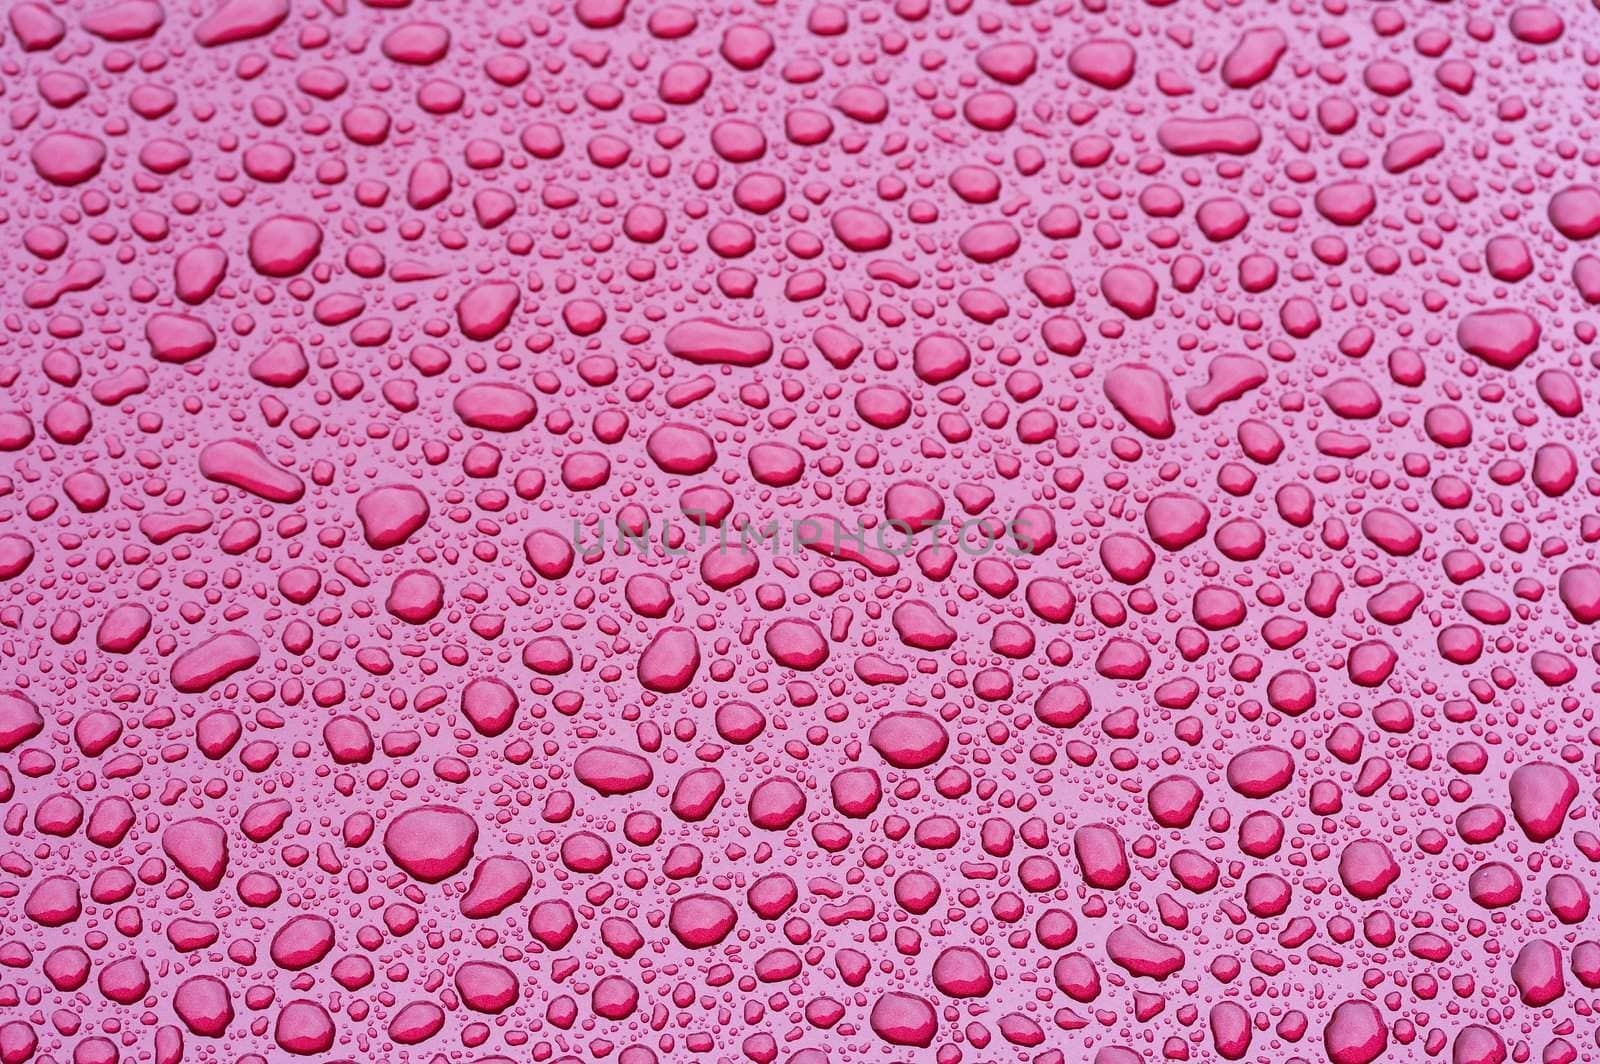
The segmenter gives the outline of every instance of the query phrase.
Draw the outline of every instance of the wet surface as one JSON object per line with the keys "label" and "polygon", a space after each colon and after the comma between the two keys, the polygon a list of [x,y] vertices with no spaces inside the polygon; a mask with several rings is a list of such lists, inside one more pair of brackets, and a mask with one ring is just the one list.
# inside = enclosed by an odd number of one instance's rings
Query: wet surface
{"label": "wet surface", "polygon": [[347,1061],[1153,1062],[1593,1061],[1600,944],[1595,922],[1600,483],[1595,447],[1600,31],[1589,4],[872,2],[483,4],[449,0],[21,0],[0,22],[0,266],[8,279],[0,351],[0,1063]]}

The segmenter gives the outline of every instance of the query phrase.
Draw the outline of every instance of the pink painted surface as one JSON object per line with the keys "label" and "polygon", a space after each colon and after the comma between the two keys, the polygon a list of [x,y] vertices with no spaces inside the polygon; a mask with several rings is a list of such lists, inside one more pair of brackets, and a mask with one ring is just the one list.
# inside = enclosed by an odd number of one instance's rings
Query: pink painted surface
{"label": "pink painted surface", "polygon": [[1596,620],[1600,621],[1595,396],[1600,32],[1589,4],[908,0],[703,4],[449,0],[8,0],[0,45],[0,265],[6,279],[0,347],[0,1062],[519,1061],[1055,1062],[1596,1060]]}

